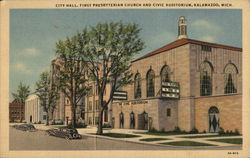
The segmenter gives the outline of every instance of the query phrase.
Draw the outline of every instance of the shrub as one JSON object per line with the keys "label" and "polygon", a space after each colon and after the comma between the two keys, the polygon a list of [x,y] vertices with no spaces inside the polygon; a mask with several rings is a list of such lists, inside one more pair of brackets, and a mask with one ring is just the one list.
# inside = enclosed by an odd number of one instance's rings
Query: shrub
{"label": "shrub", "polygon": [[[77,123],[75,128],[86,128],[87,126],[87,125],[81,122],[80,122],[78,123]],[[67,127],[70,128],[72,128],[72,123],[70,122]]]}
{"label": "shrub", "polygon": [[157,130],[153,127],[154,128],[150,128],[149,131],[150,132],[157,132]]}
{"label": "shrub", "polygon": [[188,133],[193,134],[198,134],[199,132],[195,127]]}
{"label": "shrub", "polygon": [[37,124],[41,124],[41,121],[40,121],[38,122],[37,123]]}
{"label": "shrub", "polygon": [[235,133],[234,131],[235,135],[240,135],[240,131],[239,133],[238,129],[235,129]]}
{"label": "shrub", "polygon": [[225,132],[223,128],[221,126],[218,133],[220,134],[218,135],[222,135],[226,133]]}
{"label": "shrub", "polygon": [[160,132],[165,132],[165,128],[162,128]]}
{"label": "shrub", "polygon": [[177,126],[178,127],[174,127],[176,128],[172,131],[177,133],[182,131],[180,129],[180,128]]}
{"label": "shrub", "polygon": [[203,133],[206,133],[206,130],[204,130]]}
{"label": "shrub", "polygon": [[105,128],[111,128],[112,127],[110,123],[104,123],[102,127]]}

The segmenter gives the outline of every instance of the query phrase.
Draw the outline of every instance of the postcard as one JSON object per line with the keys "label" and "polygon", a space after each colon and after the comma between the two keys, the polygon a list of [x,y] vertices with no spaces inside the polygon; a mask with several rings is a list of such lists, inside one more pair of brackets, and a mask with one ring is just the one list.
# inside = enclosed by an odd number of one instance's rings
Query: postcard
{"label": "postcard", "polygon": [[1,157],[137,157],[225,157],[246,158],[250,157],[250,105],[249,70],[250,48],[249,44],[250,37],[249,24],[250,12],[250,1],[245,0],[239,1],[178,1],[100,1],[78,0],[55,1],[41,0],[8,1],[2,0],[0,4],[1,35],[0,82],[1,93],[0,97],[1,103]]}

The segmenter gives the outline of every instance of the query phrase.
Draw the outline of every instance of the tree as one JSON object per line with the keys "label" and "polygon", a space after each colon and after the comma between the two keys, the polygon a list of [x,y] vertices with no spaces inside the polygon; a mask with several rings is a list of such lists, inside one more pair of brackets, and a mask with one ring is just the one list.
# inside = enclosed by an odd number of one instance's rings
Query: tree
{"label": "tree", "polygon": [[[112,101],[114,92],[120,88],[132,82],[131,78],[133,74],[130,69],[131,65],[130,62],[135,54],[142,50],[144,46],[144,44],[139,37],[140,30],[136,24],[124,24],[120,22],[115,23],[111,22],[111,23],[98,24],[94,27],[92,27],[88,30],[88,34],[87,39],[85,35],[86,29],[81,36],[81,40],[87,40],[88,42],[87,46],[83,48],[85,50],[80,52],[87,62],[88,60],[88,69],[90,70],[92,79],[97,85],[99,101],[100,110],[99,115],[99,120],[97,134],[101,135],[103,132],[102,126],[103,124],[103,116],[104,110],[108,108],[109,103]],[[104,102],[104,95],[105,89],[108,84],[111,86],[108,100]]]}
{"label": "tree", "polygon": [[[56,48],[57,62],[55,62],[56,69],[58,70],[57,77],[59,84],[60,89],[65,95],[69,100],[71,106],[72,116],[72,120],[71,118],[73,128],[75,128],[77,123],[76,116],[76,112],[77,106],[78,104],[89,89],[88,88],[85,84],[86,80],[86,71],[85,73],[86,68],[86,64],[80,54],[84,49],[86,41],[85,42],[84,38],[86,35],[86,31],[85,34],[78,34],[72,38],[68,38],[64,41],[60,40],[56,45]],[[83,40],[80,39],[83,38]]]}
{"label": "tree", "polygon": [[[21,81],[18,86],[17,92],[16,93],[12,93],[13,98],[19,101],[21,104],[25,104],[25,100],[26,100],[30,92],[29,87],[28,85],[24,85]],[[20,107],[20,122],[22,122],[22,105]]]}
{"label": "tree", "polygon": [[56,107],[56,102],[59,97],[58,91],[58,87],[55,83],[50,81],[49,75],[47,71],[40,73],[40,79],[37,83],[36,81],[36,90],[38,96],[39,96],[41,107],[42,105],[43,109],[46,113],[46,125],[49,125],[49,112],[51,112],[53,119],[53,114]]}

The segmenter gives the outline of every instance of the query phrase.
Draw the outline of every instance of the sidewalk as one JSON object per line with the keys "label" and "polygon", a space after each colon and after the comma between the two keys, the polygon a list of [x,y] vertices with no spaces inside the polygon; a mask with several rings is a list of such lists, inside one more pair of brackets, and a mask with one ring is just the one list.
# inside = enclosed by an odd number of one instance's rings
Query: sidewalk
{"label": "sidewalk", "polygon": [[[105,136],[95,135],[97,128],[93,127],[89,128],[83,129],[78,129],[79,134],[94,137],[104,138],[108,139],[125,141],[137,143],[159,145],[163,145],[158,143],[164,143],[182,141],[189,141],[209,144],[221,147],[232,146],[241,146],[241,145],[226,143],[223,142],[209,141],[209,139],[225,139],[238,138],[242,138],[242,136],[223,136],[217,137],[219,135],[215,133],[195,134],[190,134],[174,135],[162,136],[152,135],[142,134],[140,133],[147,132],[147,130],[126,129],[104,129],[103,132],[106,133],[115,133],[128,134],[137,135],[141,137],[127,138],[116,138]],[[165,140],[161,140],[146,142],[148,141],[141,141],[141,139],[146,139],[148,138],[154,138],[167,139]],[[186,136],[211,136],[211,137],[197,138],[181,138]],[[212,137],[214,135],[215,137]],[[215,146],[210,146],[213,147]]]}

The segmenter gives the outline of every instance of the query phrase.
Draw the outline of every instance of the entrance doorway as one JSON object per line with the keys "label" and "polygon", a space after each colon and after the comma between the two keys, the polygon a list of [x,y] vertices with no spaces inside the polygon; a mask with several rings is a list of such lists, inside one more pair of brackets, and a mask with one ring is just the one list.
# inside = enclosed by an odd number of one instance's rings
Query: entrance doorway
{"label": "entrance doorway", "polygon": [[130,128],[133,129],[135,128],[135,117],[133,112],[131,112],[130,115]]}
{"label": "entrance doorway", "polygon": [[119,118],[120,116],[120,128],[124,128],[124,115],[121,111]]}
{"label": "entrance doorway", "polygon": [[138,114],[138,129],[147,130],[148,128],[148,112],[147,114],[144,110],[144,112],[140,114]]}
{"label": "entrance doorway", "polygon": [[219,132],[219,111],[217,107],[214,106],[210,108],[208,112],[209,114],[209,132],[211,133],[215,133]]}

